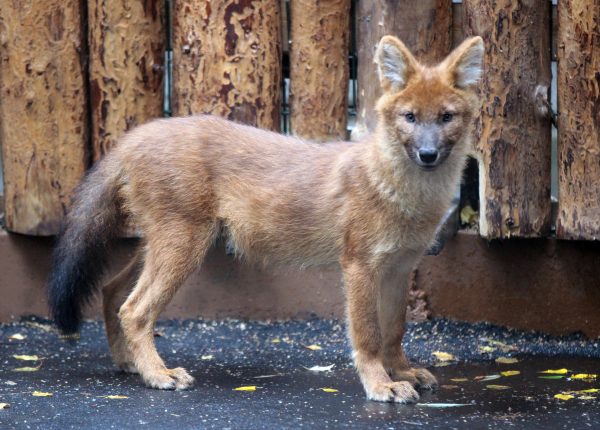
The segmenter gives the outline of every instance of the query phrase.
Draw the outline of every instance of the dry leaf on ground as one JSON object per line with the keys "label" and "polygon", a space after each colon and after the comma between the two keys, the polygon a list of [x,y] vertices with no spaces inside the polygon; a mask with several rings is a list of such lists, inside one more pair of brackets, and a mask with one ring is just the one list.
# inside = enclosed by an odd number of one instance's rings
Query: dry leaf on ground
{"label": "dry leaf on ground", "polygon": [[506,377],[518,375],[522,372],[515,370],[508,370],[510,371],[505,371],[501,372],[501,375]]}
{"label": "dry leaf on ground", "polygon": [[40,358],[36,355],[13,355],[13,358],[24,361],[38,361],[39,359]]}
{"label": "dry leaf on ground", "polygon": [[242,386],[232,389],[235,391],[255,391],[257,387],[255,386]]}
{"label": "dry leaf on ground", "polygon": [[501,364],[514,364],[519,362],[520,361],[516,358],[512,357],[500,357],[495,360],[495,362]]}
{"label": "dry leaf on ground", "polygon": [[333,363],[332,365],[326,366],[314,366],[310,368],[304,367],[306,369],[313,372],[322,372],[331,371],[331,369],[335,366]]}
{"label": "dry leaf on ground", "polygon": [[27,337],[25,335],[18,333],[11,335],[8,338],[11,340],[23,340]]}
{"label": "dry leaf on ground", "polygon": [[320,390],[321,390],[328,393],[334,393],[338,392],[338,390],[333,388],[320,388]]}
{"label": "dry leaf on ground", "polygon": [[109,395],[105,396],[101,396],[104,398],[111,399],[125,399],[129,398],[128,396],[118,395]]}
{"label": "dry leaf on ground", "polygon": [[562,400],[566,400],[573,399],[574,397],[573,395],[562,393],[558,394],[556,394],[555,393],[554,398]]}
{"label": "dry leaf on ground", "polygon": [[306,348],[314,351],[321,350],[322,348],[321,346],[314,344],[306,346],[305,346]]}
{"label": "dry leaf on ground", "polygon": [[581,373],[583,374],[578,374],[572,375],[571,374],[570,379],[581,380],[592,380],[597,378],[597,374],[585,374]]}
{"label": "dry leaf on ground", "polygon": [[488,389],[495,390],[506,390],[512,388],[510,387],[511,386],[490,384],[491,385],[486,385],[487,390]]}
{"label": "dry leaf on ground", "polygon": [[6,409],[10,408],[10,404],[8,403],[0,403],[0,410],[5,409]]}
{"label": "dry leaf on ground", "polygon": [[542,371],[538,372],[540,373],[549,374],[558,374],[563,375],[568,373],[568,369],[564,368],[560,369],[550,369]]}
{"label": "dry leaf on ground", "polygon": [[32,396],[39,397],[49,397],[53,396],[53,393],[47,392],[34,391],[33,393],[32,391]]}
{"label": "dry leaf on ground", "polygon": [[451,378],[450,380],[454,382],[466,382],[469,380],[466,378]]}
{"label": "dry leaf on ground", "polygon": [[456,360],[455,356],[449,353],[441,351],[435,351],[431,354],[435,356],[437,360],[442,361],[440,362],[454,361]]}

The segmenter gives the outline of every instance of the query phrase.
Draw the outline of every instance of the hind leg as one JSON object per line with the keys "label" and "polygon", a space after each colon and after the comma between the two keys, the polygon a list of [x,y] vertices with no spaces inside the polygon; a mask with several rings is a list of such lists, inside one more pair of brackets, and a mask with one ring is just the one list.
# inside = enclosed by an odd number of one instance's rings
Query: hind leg
{"label": "hind leg", "polygon": [[128,350],[118,314],[120,308],[125,301],[128,295],[135,284],[140,272],[142,259],[139,253],[126,265],[126,267],[107,283],[102,289],[103,297],[103,311],[108,342],[111,350],[112,358],[117,367],[126,372],[133,373],[137,373],[132,357]]}
{"label": "hind leg", "polygon": [[168,369],[159,355],[154,344],[153,330],[156,319],[188,275],[199,265],[207,250],[213,242],[216,234],[216,227],[213,223],[202,226],[171,222],[168,226],[157,227],[148,235],[144,267],[135,288],[121,307],[119,314],[128,348],[135,366],[148,386],[161,389],[186,389],[193,383],[193,378],[182,368]]}

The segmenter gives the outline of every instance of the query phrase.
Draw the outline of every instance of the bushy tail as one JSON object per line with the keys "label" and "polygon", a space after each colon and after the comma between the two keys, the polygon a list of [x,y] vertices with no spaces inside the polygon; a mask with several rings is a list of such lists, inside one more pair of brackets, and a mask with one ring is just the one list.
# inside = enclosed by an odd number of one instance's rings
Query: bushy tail
{"label": "bushy tail", "polygon": [[120,169],[116,165],[113,160],[105,159],[92,169],[76,190],[72,206],[63,223],[53,255],[51,272],[48,280],[50,310],[54,320],[60,330],[67,335],[77,332],[81,319],[83,306],[92,298],[106,265],[107,247],[119,230],[120,207],[119,196]]}

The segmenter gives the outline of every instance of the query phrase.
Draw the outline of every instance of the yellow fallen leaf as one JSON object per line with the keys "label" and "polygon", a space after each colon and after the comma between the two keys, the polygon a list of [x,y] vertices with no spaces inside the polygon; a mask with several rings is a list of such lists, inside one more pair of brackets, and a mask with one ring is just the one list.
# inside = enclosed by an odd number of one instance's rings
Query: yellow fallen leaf
{"label": "yellow fallen leaf", "polygon": [[490,346],[479,346],[479,348],[478,348],[481,353],[490,353],[496,351],[496,348],[494,348]]}
{"label": "yellow fallen leaf", "polygon": [[306,348],[314,351],[319,350],[323,349],[322,348],[321,346],[314,344],[306,346]]}
{"label": "yellow fallen leaf", "polygon": [[513,357],[500,357],[495,360],[495,362],[501,364],[514,364],[519,362],[519,360]]}
{"label": "yellow fallen leaf", "polygon": [[491,385],[486,385],[486,388],[493,390],[503,390],[510,389],[511,387],[504,385],[499,385],[489,384]]}
{"label": "yellow fallen leaf", "polygon": [[101,396],[108,399],[127,399],[128,397],[129,396],[117,395],[109,395],[105,396]]}
{"label": "yellow fallen leaf", "polygon": [[593,400],[597,398],[594,396],[585,395],[583,396],[578,397],[578,399],[583,400]]}
{"label": "yellow fallen leaf", "polygon": [[442,362],[452,361],[456,360],[454,356],[451,354],[446,352],[440,351],[435,351],[431,354],[436,357],[436,359]]}
{"label": "yellow fallen leaf", "polygon": [[273,339],[272,338],[271,343],[281,343],[281,339],[277,338]]}
{"label": "yellow fallen leaf", "polygon": [[554,398],[567,401],[565,400],[573,399],[574,397],[573,395],[561,393],[560,394],[556,394],[555,393]]}
{"label": "yellow fallen leaf", "polygon": [[39,397],[48,397],[53,396],[53,393],[47,392],[34,391],[33,393],[32,391],[32,396]]}
{"label": "yellow fallen leaf", "polygon": [[10,336],[9,337],[10,340],[23,340],[27,337],[26,336],[19,333],[17,333]]}
{"label": "yellow fallen leaf", "polygon": [[329,388],[320,388],[320,390],[322,390],[324,392],[331,393],[335,393],[339,391],[337,389]]}
{"label": "yellow fallen leaf", "polygon": [[466,378],[451,378],[450,380],[454,382],[466,382],[469,380]]}
{"label": "yellow fallen leaf", "polygon": [[39,370],[41,366],[35,367],[31,367],[25,366],[27,367],[22,367],[13,369],[14,372],[32,372],[37,371]]}
{"label": "yellow fallen leaf", "polygon": [[0,410],[5,409],[6,409],[10,408],[10,404],[6,403],[0,403]]}
{"label": "yellow fallen leaf", "polygon": [[574,379],[579,380],[579,379],[584,380],[596,379],[597,378],[597,374],[576,374],[570,376],[570,379]]}
{"label": "yellow fallen leaf", "polygon": [[213,355],[209,354],[210,355],[203,355],[201,356],[201,360],[212,360],[214,358]]}
{"label": "yellow fallen leaf", "polygon": [[514,370],[512,370],[508,371],[500,372],[501,375],[506,377],[511,376],[519,375],[522,372]]}
{"label": "yellow fallen leaf", "polygon": [[542,371],[538,373],[551,374],[559,374],[563,375],[567,373],[568,373],[568,369],[564,368],[560,369],[550,369],[543,371]]}
{"label": "yellow fallen leaf", "polygon": [[242,386],[232,389],[235,391],[255,391],[257,387],[255,386]]}
{"label": "yellow fallen leaf", "polygon": [[588,389],[577,391],[577,393],[596,393],[600,391],[600,389],[596,388],[592,388]]}
{"label": "yellow fallen leaf", "polygon": [[14,358],[18,360],[29,361],[38,361],[39,359],[40,358],[36,355],[13,355],[13,359]]}

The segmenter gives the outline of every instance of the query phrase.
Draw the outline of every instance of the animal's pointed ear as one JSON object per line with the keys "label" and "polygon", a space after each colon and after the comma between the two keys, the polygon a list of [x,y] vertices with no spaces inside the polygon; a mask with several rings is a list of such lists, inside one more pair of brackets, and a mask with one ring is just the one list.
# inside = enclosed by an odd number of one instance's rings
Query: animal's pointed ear
{"label": "animal's pointed ear", "polygon": [[396,92],[402,90],[407,84],[409,79],[416,71],[418,67],[418,63],[410,52],[400,40],[392,36],[384,36],[381,40],[377,48],[374,61],[378,66],[378,73],[381,86],[384,92]]}
{"label": "animal's pointed ear", "polygon": [[477,36],[464,40],[444,61],[442,65],[449,73],[449,77],[451,84],[458,88],[465,89],[477,84],[482,76],[483,67],[484,44],[481,37]]}

